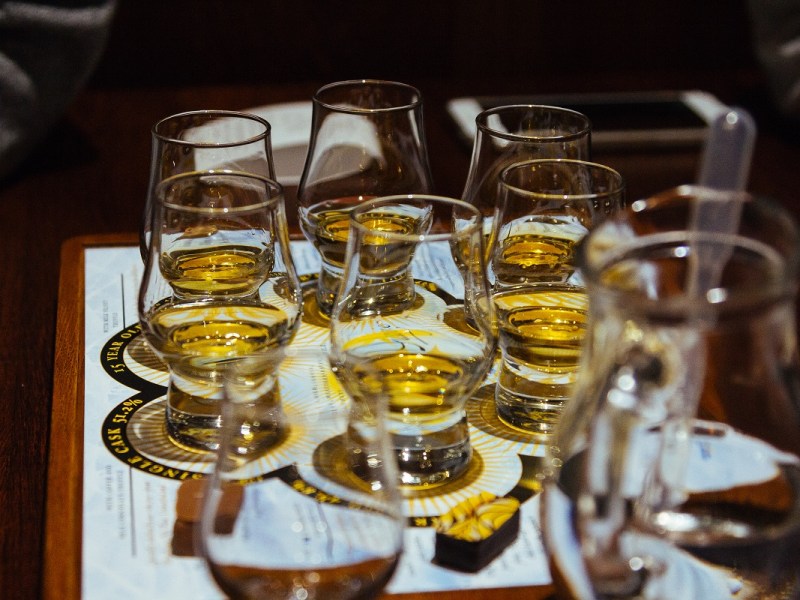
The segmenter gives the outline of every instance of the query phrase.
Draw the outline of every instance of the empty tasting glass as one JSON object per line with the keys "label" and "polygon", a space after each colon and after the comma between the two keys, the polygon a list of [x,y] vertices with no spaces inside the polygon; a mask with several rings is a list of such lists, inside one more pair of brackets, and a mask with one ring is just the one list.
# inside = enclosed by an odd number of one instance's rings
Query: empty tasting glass
{"label": "empty tasting glass", "polygon": [[[491,230],[497,199],[499,178],[502,171],[513,163],[535,159],[551,159],[560,158],[589,160],[591,148],[591,123],[585,115],[575,111],[559,107],[543,105],[507,105],[484,110],[475,119],[477,128],[467,180],[462,196],[464,200],[478,207],[484,217],[484,226],[488,236]],[[486,244],[487,260],[491,247],[490,239]]]}
{"label": "empty tasting glass", "polygon": [[160,182],[170,177],[187,172],[211,170],[225,170],[251,173],[274,179],[275,173],[271,145],[271,128],[269,123],[256,115],[232,111],[216,110],[200,110],[176,114],[165,118],[154,125],[151,134],[151,156],[149,182],[140,234],[140,247],[142,258],[146,260],[150,241],[156,190]]}
{"label": "empty tasting glass", "polygon": [[[377,389],[388,395],[387,425],[400,467],[400,481],[407,486],[428,486],[454,479],[466,471],[472,456],[464,404],[482,382],[493,361],[496,342],[493,327],[493,312],[483,265],[481,246],[481,217],[476,208],[462,201],[434,196],[410,195],[381,198],[363,204],[351,212],[342,286],[331,319],[330,362],[345,390],[352,397],[354,414],[369,413]],[[360,431],[351,427],[349,435],[354,471],[372,460],[360,447]]]}
{"label": "empty tasting glass", "polygon": [[588,298],[576,270],[574,254],[576,244],[594,227],[621,208],[624,202],[624,182],[619,173],[604,165],[577,160],[555,159],[525,161],[506,168],[500,176],[500,199],[495,222],[495,244],[490,266],[502,358],[495,397],[498,416],[507,424],[531,433],[550,434],[571,391],[577,373],[587,321]]}
{"label": "empty tasting glass", "polygon": [[[395,571],[403,546],[404,519],[397,484],[396,465],[383,423],[386,398],[376,393],[372,417],[357,424],[365,450],[373,459],[356,477],[345,467],[343,442],[350,418],[347,402],[323,398],[287,394],[279,411],[257,400],[276,383],[276,367],[284,357],[271,357],[269,352],[234,363],[225,373],[225,399],[222,409],[222,435],[215,469],[206,486],[200,527],[200,549],[217,583],[232,600],[327,599],[333,600],[366,599],[376,597]],[[303,370],[311,376],[327,377],[329,372],[324,353],[300,350],[289,352],[283,364],[286,370]],[[251,434],[255,430],[279,431],[278,439],[260,440]]]}
{"label": "empty tasting glass", "polygon": [[418,90],[402,83],[371,80],[335,82],[319,89],[313,99],[313,117],[310,144],[303,173],[298,190],[299,220],[304,234],[320,253],[322,265],[317,284],[317,302],[322,315],[330,315],[341,275],[348,232],[348,213],[353,207],[366,200],[379,196],[430,192],[431,178],[423,126],[422,99]]}
{"label": "empty tasting glass", "polygon": [[172,441],[189,449],[209,450],[216,449],[223,366],[232,361],[288,344],[300,323],[301,292],[289,250],[282,192],[279,183],[253,174],[208,172],[180,174],[159,184],[153,214],[153,233],[139,295],[139,315],[144,338],[171,370],[166,402],[166,429]]}
{"label": "empty tasting glass", "polygon": [[[800,419],[795,299],[800,248],[797,227],[780,207],[745,194],[685,186],[634,202],[630,209],[592,231],[579,249],[578,262],[587,284],[592,315],[581,372],[549,453],[553,470],[543,493],[543,528],[551,562],[566,595],[582,598],[798,598],[800,587]],[[698,202],[709,202],[742,215],[731,232],[702,231],[689,225]],[[717,275],[702,283],[702,294],[695,291],[696,263],[716,256]]]}

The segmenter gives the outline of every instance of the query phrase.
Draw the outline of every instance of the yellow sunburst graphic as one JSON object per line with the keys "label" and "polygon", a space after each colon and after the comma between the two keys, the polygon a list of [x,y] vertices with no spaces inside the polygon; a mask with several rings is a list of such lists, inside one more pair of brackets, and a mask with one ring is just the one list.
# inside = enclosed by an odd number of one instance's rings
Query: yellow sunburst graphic
{"label": "yellow sunburst graphic", "polygon": [[[279,372],[281,405],[290,425],[275,443],[246,466],[243,476],[256,478],[290,465],[296,465],[303,477],[312,482],[330,475],[325,469],[336,471],[331,492],[335,492],[337,477],[343,486],[352,475],[345,468],[343,435],[351,401],[329,365],[330,329],[324,319],[308,319],[304,318],[287,350]],[[428,489],[413,488],[403,489],[406,514],[412,518],[433,518],[446,512],[454,505],[483,491],[503,497],[518,486],[525,475],[524,457],[540,457],[544,455],[545,441],[524,432],[512,430],[497,418],[494,406],[494,383],[497,371],[497,362],[479,390],[466,404],[473,457],[467,471],[456,479]],[[194,451],[175,445],[167,435],[165,425],[165,396],[143,404],[131,417],[127,430],[130,442],[138,453],[155,463],[195,473],[210,474],[214,467],[215,453]],[[124,356],[128,369],[140,378],[167,387],[169,379],[167,368],[151,350],[141,335],[126,347]],[[430,329],[443,326],[443,315],[453,313],[453,308],[432,292],[424,291],[425,300],[420,306],[430,324]],[[466,326],[452,328],[451,335],[463,336],[466,341],[475,342],[475,331]],[[406,323],[411,329],[426,331],[416,317]],[[392,318],[392,327],[402,326],[403,318]]]}

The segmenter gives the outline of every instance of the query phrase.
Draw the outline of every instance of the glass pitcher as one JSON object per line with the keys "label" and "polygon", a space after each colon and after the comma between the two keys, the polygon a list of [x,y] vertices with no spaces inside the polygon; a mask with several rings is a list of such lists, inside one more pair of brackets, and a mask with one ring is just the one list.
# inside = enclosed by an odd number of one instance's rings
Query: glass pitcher
{"label": "glass pitcher", "polygon": [[[799,235],[790,217],[778,207],[752,196],[684,186],[632,204],[628,211],[591,232],[579,249],[578,261],[590,295],[589,330],[574,398],[563,414],[549,457],[552,470],[543,499],[543,527],[555,582],[566,598],[795,598],[800,592],[800,398],[795,315]],[[693,212],[701,206],[738,215],[738,226],[731,233],[699,231],[691,227]]]}

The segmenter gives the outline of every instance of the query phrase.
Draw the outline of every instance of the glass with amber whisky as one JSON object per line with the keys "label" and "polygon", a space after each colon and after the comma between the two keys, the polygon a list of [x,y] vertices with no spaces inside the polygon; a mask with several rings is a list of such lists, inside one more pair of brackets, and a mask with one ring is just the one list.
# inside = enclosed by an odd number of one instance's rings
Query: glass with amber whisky
{"label": "glass with amber whisky", "polygon": [[590,160],[591,150],[591,122],[584,114],[563,107],[533,104],[510,104],[487,109],[479,113],[475,120],[476,130],[467,180],[461,198],[478,207],[484,217],[484,227],[487,238],[486,248],[487,258],[492,246],[491,233],[495,209],[498,203],[500,175],[505,168],[517,162],[538,159],[567,159]]}
{"label": "glass with amber whisky", "polygon": [[376,80],[357,80],[332,83],[319,89],[313,99],[312,130],[307,158],[298,190],[299,222],[305,236],[319,252],[322,264],[317,283],[316,301],[322,315],[329,316],[335,299],[344,265],[344,257],[349,228],[349,212],[364,201],[379,196],[430,192],[431,178],[423,126],[422,97],[417,89],[402,83]]}
{"label": "glass with amber whisky", "polygon": [[[472,456],[465,404],[479,386],[493,362],[496,345],[492,306],[483,265],[481,215],[475,207],[455,199],[421,195],[379,198],[361,205],[350,214],[350,231],[344,264],[343,283],[331,317],[330,363],[345,390],[352,398],[354,415],[370,414],[378,391],[388,396],[387,426],[399,465],[401,484],[419,489],[452,481],[467,471]],[[361,449],[359,429],[351,426],[348,433],[355,472],[371,461]]]}
{"label": "glass with amber whisky", "polygon": [[275,179],[275,171],[271,145],[271,126],[267,121],[256,115],[242,112],[221,110],[196,110],[171,115],[160,120],[153,127],[151,133],[151,156],[149,181],[140,234],[140,247],[142,258],[146,261],[153,225],[153,209],[156,203],[157,188],[160,182],[178,174],[196,171],[213,170],[241,171]]}
{"label": "glass with amber whisky", "polygon": [[[166,401],[166,429],[170,439],[181,447],[198,450],[214,450],[218,443],[222,373],[224,366],[246,356],[256,355],[290,343],[300,323],[300,288],[290,253],[281,186],[277,182],[252,174],[208,171],[183,174],[167,179],[158,186],[151,241],[139,296],[139,314],[144,337],[155,352],[169,366],[170,378]],[[273,403],[280,399],[272,389]]]}
{"label": "glass with amber whisky", "polygon": [[604,165],[567,159],[523,161],[506,168],[500,176],[500,198],[493,230],[495,239],[490,266],[502,359],[495,396],[499,419],[514,428],[537,434],[550,434],[571,391],[578,369],[588,316],[588,299],[574,260],[576,245],[591,229],[621,208],[624,202],[624,182],[619,173]]}

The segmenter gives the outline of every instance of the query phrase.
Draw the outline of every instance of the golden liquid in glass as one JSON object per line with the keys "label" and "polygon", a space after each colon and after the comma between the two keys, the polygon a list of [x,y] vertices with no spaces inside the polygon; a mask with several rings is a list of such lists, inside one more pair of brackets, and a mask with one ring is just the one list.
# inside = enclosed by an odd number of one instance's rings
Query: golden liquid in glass
{"label": "golden liquid in glass", "polygon": [[351,196],[321,202],[299,212],[300,225],[306,237],[315,247],[321,255],[323,261],[343,268],[347,240],[349,236],[349,222],[350,212],[369,197]]}
{"label": "golden liquid in glass", "polygon": [[587,315],[585,310],[566,307],[536,306],[509,309],[505,311],[499,311],[499,330],[501,338],[501,345],[511,358],[550,372],[560,372],[577,367],[586,330]]}
{"label": "golden liquid in glass", "polygon": [[435,420],[437,416],[451,414],[463,405],[465,395],[474,385],[474,361],[444,356],[398,352],[352,362],[343,370],[350,385],[345,386],[357,396],[364,397],[369,391],[382,390],[388,395],[390,418],[409,423]]}
{"label": "golden liquid in glass", "polygon": [[568,397],[577,374],[588,320],[588,296],[582,291],[551,290],[543,286],[513,290],[494,295],[498,326],[499,342],[503,355],[496,394],[497,415],[506,423],[526,431],[548,433],[556,423],[564,402]]}
{"label": "golden liquid in glass", "polygon": [[295,569],[263,569],[233,565],[211,565],[211,571],[220,586],[233,600],[247,600],[261,598],[299,598],[304,597],[331,600],[346,600],[360,598],[370,598],[387,583],[396,568],[398,556],[368,560],[356,564],[325,568],[318,567],[305,570]]}
{"label": "golden liquid in glass", "polygon": [[273,255],[269,249],[262,247],[238,245],[205,247],[162,254],[160,264],[162,274],[179,296],[187,297],[216,295],[231,296],[242,296],[254,293],[267,278],[273,266]]}
{"label": "golden liquid in glass", "polygon": [[[285,312],[273,307],[239,305],[207,306],[198,304],[157,309],[148,320],[150,344],[170,363],[171,375],[166,408],[168,433],[173,440],[186,447],[209,450],[217,449],[223,369],[233,359],[249,356],[288,342],[294,332],[293,322]],[[278,404],[277,384],[257,401],[262,406]],[[265,424],[262,436],[275,436],[273,424]]]}
{"label": "golden liquid in glass", "polygon": [[[350,212],[365,199],[353,198],[346,198],[317,204],[301,214],[301,223],[308,239],[313,243],[320,253],[324,261],[339,267],[343,267],[350,226]],[[362,259],[362,264],[369,264],[368,268],[388,271],[397,270],[395,263],[407,266],[409,251],[398,247],[407,247],[409,244],[391,243],[379,233],[406,234],[417,232],[421,229],[420,219],[414,216],[384,211],[363,214],[359,220],[366,228],[379,232],[374,236],[366,235],[363,241],[369,248]]]}
{"label": "golden liquid in glass", "polygon": [[555,237],[538,234],[522,234],[499,240],[499,247],[495,250],[493,267],[497,280],[506,283],[522,283],[536,280],[541,281],[566,280],[574,270],[573,257],[576,239]]}
{"label": "golden liquid in glass", "polygon": [[149,340],[155,347],[156,351],[170,359],[197,358],[189,364],[206,365],[213,369],[216,360],[234,358],[252,354],[289,340],[293,332],[293,322],[283,310],[267,305],[258,306],[244,305],[207,305],[198,303],[189,305],[167,306],[158,309],[147,319],[151,333]]}

